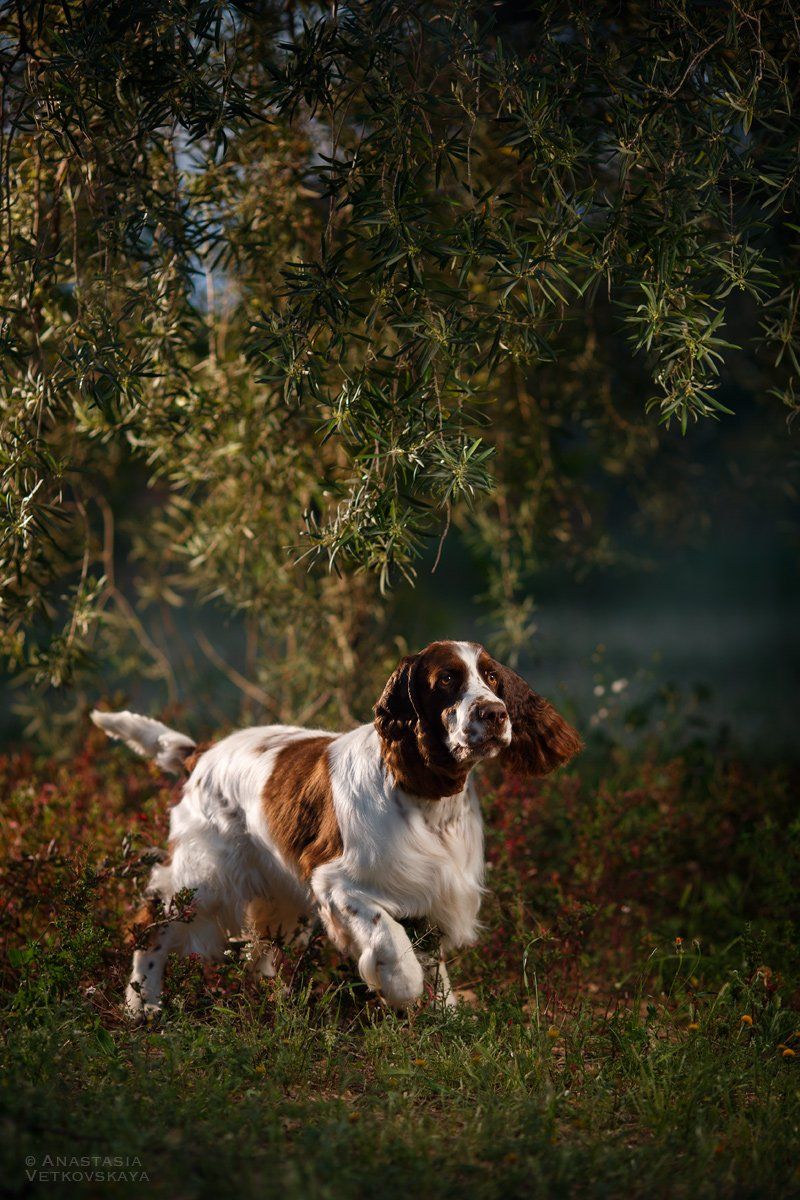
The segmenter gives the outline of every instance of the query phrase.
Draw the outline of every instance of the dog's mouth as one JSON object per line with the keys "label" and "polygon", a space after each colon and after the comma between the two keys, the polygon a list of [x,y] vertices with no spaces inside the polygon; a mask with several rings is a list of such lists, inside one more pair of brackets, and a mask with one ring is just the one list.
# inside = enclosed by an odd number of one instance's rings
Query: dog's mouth
{"label": "dog's mouth", "polygon": [[508,743],[507,739],[496,735],[488,734],[465,744],[459,744],[453,747],[452,752],[455,759],[460,762],[475,761],[489,757],[494,757],[507,747]]}
{"label": "dog's mouth", "polygon": [[481,757],[494,757],[507,747],[509,740],[496,735],[489,735],[478,743],[476,749]]}

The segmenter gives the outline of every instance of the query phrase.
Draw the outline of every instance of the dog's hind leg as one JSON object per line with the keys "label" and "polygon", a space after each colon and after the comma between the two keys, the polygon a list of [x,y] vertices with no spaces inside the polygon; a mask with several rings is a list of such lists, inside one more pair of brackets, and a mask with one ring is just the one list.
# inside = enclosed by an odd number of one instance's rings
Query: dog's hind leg
{"label": "dog's hind leg", "polygon": [[155,1015],[160,1009],[165,964],[170,953],[182,955],[196,954],[208,961],[219,961],[223,956],[227,943],[227,933],[216,918],[211,907],[205,910],[201,898],[196,915],[189,920],[170,920],[157,926],[144,945],[134,950],[131,972],[125,996],[125,1008],[128,1016],[137,1020]]}
{"label": "dog's hind leg", "polygon": [[[156,866],[152,872],[147,891],[152,900],[160,901],[164,909],[160,919],[154,905],[144,909],[134,925],[139,927],[138,945],[134,951],[131,972],[125,996],[125,1010],[130,1019],[138,1020],[151,1016],[160,1010],[164,968],[170,952],[185,955],[195,953],[207,960],[220,960],[227,943],[227,930],[221,914],[217,890],[209,878],[193,886],[187,883],[185,855],[180,847],[175,850],[173,860]],[[185,906],[179,904],[185,894],[187,901]]]}
{"label": "dog's hind leg", "polygon": [[127,1015],[134,1020],[145,1019],[160,1011],[164,969],[167,957],[180,938],[180,928],[177,922],[172,922],[158,928],[144,947],[137,948],[134,952],[131,973],[125,996],[125,1007]]}

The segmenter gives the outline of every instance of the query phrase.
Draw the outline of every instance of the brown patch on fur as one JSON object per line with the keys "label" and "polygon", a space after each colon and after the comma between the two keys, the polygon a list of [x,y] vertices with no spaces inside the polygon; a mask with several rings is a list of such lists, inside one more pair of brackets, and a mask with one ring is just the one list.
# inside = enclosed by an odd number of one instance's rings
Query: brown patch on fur
{"label": "brown patch on fur", "polygon": [[149,943],[157,927],[157,906],[154,898],[139,907],[125,931],[125,942],[135,948],[142,948]]}
{"label": "brown patch on fur", "polygon": [[183,762],[183,766],[187,774],[191,775],[198,763],[200,759],[213,744],[212,742],[207,742],[196,745],[186,756]]}
{"label": "brown patch on fur", "polygon": [[340,830],[334,809],[327,750],[334,738],[330,736],[315,736],[295,740],[287,744],[279,751],[263,793],[263,800],[271,834],[279,850],[287,861],[295,864],[302,878],[307,878],[316,867],[340,855],[343,848]]}
{"label": "brown patch on fur", "polygon": [[435,748],[425,741],[424,730],[417,734],[409,729],[400,739],[391,741],[384,740],[382,750],[384,762],[398,787],[410,795],[426,799],[436,800],[457,794],[463,790],[470,768],[459,764],[435,761]]}
{"label": "brown patch on fur", "polygon": [[512,742],[500,755],[501,762],[512,769],[535,775],[544,775],[573,758],[584,746],[577,731],[560,715],[551,703],[531,689],[519,675],[486,656],[489,666],[496,672],[498,679],[497,693],[506,705],[512,727]]}

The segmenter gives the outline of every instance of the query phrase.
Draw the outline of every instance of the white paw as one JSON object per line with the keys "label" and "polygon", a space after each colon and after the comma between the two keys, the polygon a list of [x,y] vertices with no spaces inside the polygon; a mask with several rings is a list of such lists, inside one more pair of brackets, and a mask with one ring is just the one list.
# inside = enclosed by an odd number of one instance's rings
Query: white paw
{"label": "white paw", "polygon": [[162,1008],[160,1003],[146,1002],[142,998],[139,984],[130,983],[126,989],[124,1010],[127,1019],[136,1024],[155,1020],[160,1016]]}
{"label": "white paw", "polygon": [[[377,992],[390,1006],[400,1008],[408,1006],[421,997],[424,983],[423,968],[410,948],[398,958],[388,953],[385,947],[379,948],[368,947],[361,956],[359,963],[359,971],[365,982]],[[385,958],[381,957],[381,949],[387,954]]]}
{"label": "white paw", "polygon": [[258,979],[269,980],[276,978],[277,971],[274,954],[271,950],[265,953],[252,964],[252,972],[254,977]]}

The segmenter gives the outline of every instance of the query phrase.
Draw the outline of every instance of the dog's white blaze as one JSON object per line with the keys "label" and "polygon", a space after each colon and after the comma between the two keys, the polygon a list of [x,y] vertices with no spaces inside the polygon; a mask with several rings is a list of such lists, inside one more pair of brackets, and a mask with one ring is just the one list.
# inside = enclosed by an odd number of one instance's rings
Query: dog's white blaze
{"label": "dog's white blaze", "polygon": [[[484,731],[483,722],[474,716],[474,706],[483,699],[497,704],[501,702],[482,677],[478,668],[480,648],[466,642],[453,642],[453,648],[467,669],[467,677],[463,691],[456,705],[447,711],[445,718],[446,743],[449,750],[458,756],[471,749],[480,738]],[[507,722],[504,730],[499,739],[506,745],[511,741],[511,722]],[[490,756],[497,754],[495,749]]]}

